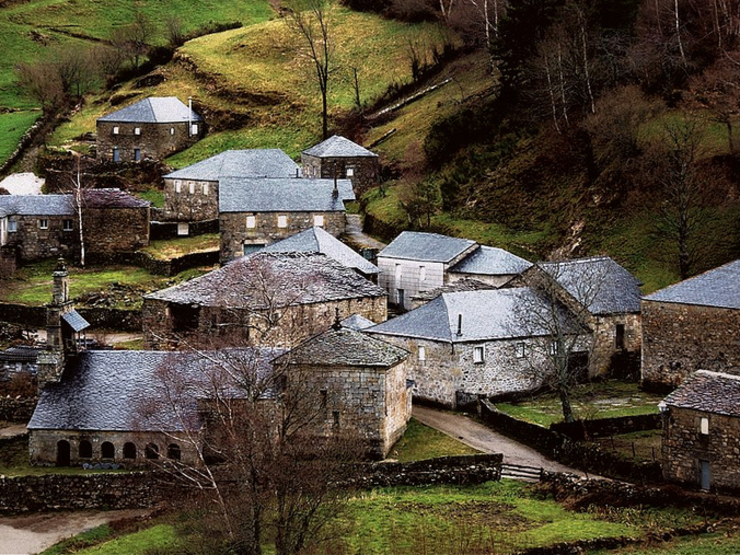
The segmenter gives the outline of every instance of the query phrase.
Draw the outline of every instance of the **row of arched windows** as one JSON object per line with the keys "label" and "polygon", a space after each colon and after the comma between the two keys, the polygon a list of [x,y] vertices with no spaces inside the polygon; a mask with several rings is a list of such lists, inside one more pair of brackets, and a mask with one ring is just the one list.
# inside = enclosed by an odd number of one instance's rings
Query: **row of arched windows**
{"label": "row of arched windows", "polygon": [[[93,459],[93,444],[88,440],[80,440],[78,450],[78,457],[81,459]],[[70,450],[70,444],[65,440],[60,440],[57,444],[57,457],[58,463],[68,461]],[[135,444],[131,442],[125,442],[121,451],[123,460],[135,460],[138,456],[138,450]],[[106,441],[101,444],[100,451],[100,458],[112,460],[116,458],[116,449],[112,442]],[[155,443],[148,443],[144,449],[144,455],[146,459],[155,460],[160,458],[160,447]],[[167,447],[166,455],[168,459],[177,460],[181,460],[181,449],[179,445],[175,443],[171,443]]]}

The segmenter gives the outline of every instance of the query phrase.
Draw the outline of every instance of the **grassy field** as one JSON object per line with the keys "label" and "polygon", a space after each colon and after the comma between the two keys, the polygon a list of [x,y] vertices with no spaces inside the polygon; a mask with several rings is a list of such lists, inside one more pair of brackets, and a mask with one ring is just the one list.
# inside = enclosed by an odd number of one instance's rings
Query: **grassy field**
{"label": "grassy field", "polygon": [[145,247],[141,251],[149,254],[156,259],[167,260],[187,254],[212,250],[218,250],[220,243],[218,234],[205,234],[203,235],[166,240],[159,240],[151,241],[149,246]]}
{"label": "grassy field", "polygon": [[654,546],[637,546],[614,550],[587,551],[585,555],[737,555],[740,551],[740,538],[736,522],[720,526],[716,532],[698,537],[688,536],[672,539]]}
{"label": "grassy field", "polygon": [[397,442],[389,455],[390,458],[403,462],[413,461],[445,456],[475,454],[480,452],[446,435],[423,424],[412,418],[403,437]]}
{"label": "grassy field", "polygon": [[148,528],[110,539],[114,533],[108,525],[101,526],[64,541],[42,552],[41,555],[67,555],[71,554],[80,555],[143,555],[182,546],[182,541],[177,538],[174,527],[168,524],[159,524]]}
{"label": "grassy field", "polygon": [[[639,390],[636,383],[611,381],[595,382],[578,386],[574,391],[572,397],[573,408],[576,418],[585,419],[603,418],[658,413],[657,405],[664,396],[647,393]],[[553,423],[562,421],[562,412],[558,398],[553,395],[540,395],[529,400],[512,403],[500,403],[496,405],[499,410],[520,419],[547,427]]]}
{"label": "grassy field", "polygon": [[647,430],[609,437],[599,438],[596,442],[603,451],[616,453],[626,459],[631,459],[641,461],[655,461],[660,460],[661,454],[661,430]]}

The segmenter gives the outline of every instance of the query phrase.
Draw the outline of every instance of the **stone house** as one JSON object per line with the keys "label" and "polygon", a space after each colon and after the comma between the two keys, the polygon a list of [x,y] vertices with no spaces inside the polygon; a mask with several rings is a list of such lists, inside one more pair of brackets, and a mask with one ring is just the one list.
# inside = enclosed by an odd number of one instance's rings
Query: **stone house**
{"label": "stone house", "polygon": [[683,383],[659,404],[663,417],[662,448],[662,463],[664,479],[675,482],[709,491],[735,493],[740,490],[740,464],[737,459],[740,448],[740,376],[717,372],[698,370],[687,377]]}
{"label": "stone house", "polygon": [[[299,177],[300,168],[289,156],[279,149],[251,149],[249,150],[229,150],[168,174],[164,176],[164,219],[168,221],[188,222],[218,219],[219,213],[219,193],[222,178],[280,178]],[[247,186],[248,182],[243,182],[235,179],[229,181],[229,185],[238,186]]]}
{"label": "stone house", "polygon": [[667,390],[675,388],[696,370],[702,369],[740,375],[740,259],[665,288],[643,298],[641,303],[642,317],[642,385],[648,389]]}
{"label": "stone house", "polygon": [[217,270],[170,288],[145,295],[142,311],[143,331],[146,348],[166,349],[181,348],[189,344],[222,345],[250,345],[291,347],[304,339],[328,329],[337,316],[344,318],[356,313],[377,323],[387,319],[386,294],[381,288],[324,254],[288,253],[258,253],[238,259]]}
{"label": "stone house", "polygon": [[257,251],[272,243],[313,227],[321,227],[334,236],[341,236],[346,229],[345,201],[355,199],[349,180],[308,179],[285,178],[281,179],[249,178],[229,178],[220,179],[219,214],[221,261],[227,261]]}
{"label": "stone house", "polygon": [[[410,352],[410,378],[414,380],[414,397],[450,408],[463,406],[480,397],[489,397],[536,390],[550,378],[546,357],[556,348],[550,329],[522,318],[522,309],[531,312],[548,312],[552,306],[549,301],[531,288],[510,288],[444,293],[417,309],[362,331],[399,346]],[[588,350],[589,334],[562,305],[556,305],[555,309],[566,333],[578,342],[576,351]]]}
{"label": "stone house", "polygon": [[604,376],[615,363],[615,357],[633,358],[635,367],[641,348],[640,281],[623,267],[606,255],[553,262],[539,262],[509,283],[514,286],[526,285],[537,288],[546,295],[553,296],[566,305],[593,332],[593,347],[590,357],[590,376]]}
{"label": "stone house", "polygon": [[388,292],[390,301],[399,307],[408,310],[414,307],[412,299],[425,291],[433,290],[458,280],[474,278],[487,283],[494,287],[500,286],[532,265],[529,262],[502,249],[482,246],[471,240],[430,233],[404,231],[377,255],[377,264],[380,269],[380,277],[379,284]]}
{"label": "stone house", "polygon": [[79,211],[74,195],[10,195],[0,196],[0,247],[12,247],[21,261],[30,261],[53,257],[75,258],[79,256],[80,246],[79,214],[82,213],[82,228],[86,252],[94,254],[109,254],[119,252],[132,252],[149,244],[150,204],[117,189],[83,189],[82,194],[82,207]]}
{"label": "stone house", "polygon": [[355,192],[360,195],[378,183],[379,169],[379,159],[378,155],[346,138],[336,135],[302,152],[301,161],[304,176],[308,178],[339,178],[351,180]]}
{"label": "stone house", "polygon": [[259,252],[288,252],[317,253],[323,254],[335,260],[341,264],[356,271],[362,276],[377,283],[378,267],[343,243],[320,227],[314,227],[269,245]]}
{"label": "stone house", "polygon": [[123,161],[136,161],[147,159],[161,160],[174,153],[192,145],[205,135],[205,126],[201,117],[175,97],[149,97],[97,119],[96,124],[96,147],[98,159],[116,162]]}

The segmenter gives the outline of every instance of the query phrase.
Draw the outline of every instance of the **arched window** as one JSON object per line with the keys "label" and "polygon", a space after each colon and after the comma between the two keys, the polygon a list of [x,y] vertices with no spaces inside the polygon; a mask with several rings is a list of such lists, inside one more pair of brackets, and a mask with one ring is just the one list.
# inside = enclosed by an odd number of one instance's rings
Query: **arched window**
{"label": "arched window", "polygon": [[92,444],[87,440],[81,440],[79,444],[79,458],[92,458],[93,451],[92,448]]}
{"label": "arched window", "polygon": [[145,455],[147,459],[155,460],[159,458],[159,450],[158,445],[153,443],[149,443],[145,448]]}
{"label": "arched window", "polygon": [[69,466],[70,462],[70,443],[65,440],[61,440],[57,442],[57,450],[56,465],[61,467],[62,466]]}
{"label": "arched window", "polygon": [[181,450],[179,445],[173,443],[168,446],[167,455],[168,459],[180,460],[181,456]]}
{"label": "arched window", "polygon": [[114,445],[110,442],[102,442],[101,449],[101,457],[104,459],[111,459],[115,458],[115,450]]}
{"label": "arched window", "polygon": [[136,459],[137,455],[137,449],[134,443],[130,442],[126,442],[123,447],[123,459]]}

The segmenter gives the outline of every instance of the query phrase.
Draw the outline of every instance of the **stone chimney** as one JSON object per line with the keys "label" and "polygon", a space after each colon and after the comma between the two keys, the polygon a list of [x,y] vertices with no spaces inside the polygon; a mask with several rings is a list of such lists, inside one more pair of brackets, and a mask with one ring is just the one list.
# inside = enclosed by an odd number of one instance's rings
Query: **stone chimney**
{"label": "stone chimney", "polygon": [[53,279],[52,302],[46,305],[46,319],[47,345],[45,350],[38,355],[38,373],[37,377],[39,392],[43,389],[46,383],[59,381],[64,370],[66,359],[66,347],[62,324],[62,316],[73,309],[72,303],[69,299],[69,275],[64,261],[61,257],[53,273]]}

